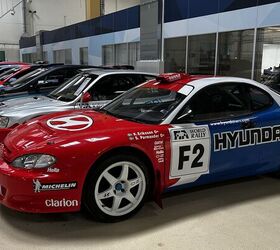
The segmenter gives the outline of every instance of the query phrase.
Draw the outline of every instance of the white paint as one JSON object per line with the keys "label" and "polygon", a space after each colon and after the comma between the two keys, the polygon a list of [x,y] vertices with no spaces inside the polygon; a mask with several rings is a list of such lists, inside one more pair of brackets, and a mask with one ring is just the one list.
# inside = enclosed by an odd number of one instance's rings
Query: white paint
{"label": "white paint", "polygon": [[28,14],[27,18],[28,26],[27,28],[31,35],[32,35],[41,30],[51,30],[83,21],[86,19],[86,9],[84,0],[58,0],[60,1],[54,0],[34,0],[26,6],[33,11],[36,11],[36,14]]}
{"label": "white paint", "polygon": [[[84,115],[73,115],[73,116],[54,118],[53,118],[47,121],[47,125],[52,128],[57,130],[70,131],[79,131],[84,130],[88,128],[93,124],[93,120],[89,117]],[[83,119],[82,121],[80,120]]]}

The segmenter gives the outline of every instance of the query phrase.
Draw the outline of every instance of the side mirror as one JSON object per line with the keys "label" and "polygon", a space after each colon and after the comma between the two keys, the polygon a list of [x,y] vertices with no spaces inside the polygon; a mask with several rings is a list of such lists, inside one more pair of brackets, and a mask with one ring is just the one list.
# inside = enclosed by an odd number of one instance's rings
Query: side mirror
{"label": "side mirror", "polygon": [[92,99],[92,98],[89,92],[87,92],[83,94],[82,97],[82,101],[83,103],[87,103],[91,101]]}
{"label": "side mirror", "polygon": [[186,108],[183,113],[182,115],[177,118],[178,121],[186,117],[190,117],[192,113],[192,110],[188,108]]}

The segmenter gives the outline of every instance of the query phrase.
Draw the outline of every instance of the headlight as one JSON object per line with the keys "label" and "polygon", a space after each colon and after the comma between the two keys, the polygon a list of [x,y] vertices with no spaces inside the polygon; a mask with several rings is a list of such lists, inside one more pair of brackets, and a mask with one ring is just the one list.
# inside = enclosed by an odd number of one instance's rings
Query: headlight
{"label": "headlight", "polygon": [[55,157],[51,156],[52,155],[38,154],[30,154],[32,155],[27,155],[16,158],[12,163],[12,167],[13,166],[17,168],[33,169],[37,169],[49,167],[53,165],[56,161]]}
{"label": "headlight", "polygon": [[0,128],[6,128],[9,122],[9,118],[8,117],[0,116]]}

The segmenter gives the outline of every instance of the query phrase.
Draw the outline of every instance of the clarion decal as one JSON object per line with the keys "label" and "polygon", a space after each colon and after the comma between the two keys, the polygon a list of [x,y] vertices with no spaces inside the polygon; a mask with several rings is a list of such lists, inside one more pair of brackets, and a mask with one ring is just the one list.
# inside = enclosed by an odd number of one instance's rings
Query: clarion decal
{"label": "clarion decal", "polygon": [[214,151],[220,151],[237,148],[245,147],[249,146],[262,144],[280,141],[280,127],[278,124],[277,126],[256,128],[243,130],[239,130],[231,132],[231,131],[220,133],[218,133],[214,134]]}
{"label": "clarion decal", "polygon": [[61,200],[50,199],[45,201],[45,205],[48,207],[74,207],[78,206],[78,201],[76,200],[67,200],[64,198]]}

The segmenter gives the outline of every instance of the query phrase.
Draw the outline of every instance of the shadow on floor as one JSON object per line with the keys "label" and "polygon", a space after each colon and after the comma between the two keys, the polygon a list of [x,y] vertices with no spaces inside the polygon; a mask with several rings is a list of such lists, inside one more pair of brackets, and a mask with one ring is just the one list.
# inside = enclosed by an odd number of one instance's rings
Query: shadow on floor
{"label": "shadow on floor", "polygon": [[268,176],[263,177],[251,178],[214,185],[209,185],[202,188],[197,188],[182,192],[174,192],[165,196],[163,200],[164,208],[162,211],[154,202],[148,202],[140,212],[132,218],[123,222],[112,224],[108,224],[98,223],[87,218],[80,213],[66,214],[56,214],[42,215],[18,213],[1,206],[0,211],[2,219],[16,231],[32,237],[32,235],[45,240],[67,241],[68,243],[72,240],[76,242],[80,240],[114,240],[129,237],[160,228],[173,224],[179,221],[199,216],[229,207],[258,200],[266,199],[272,196],[276,196],[280,195],[280,179],[275,178]]}

